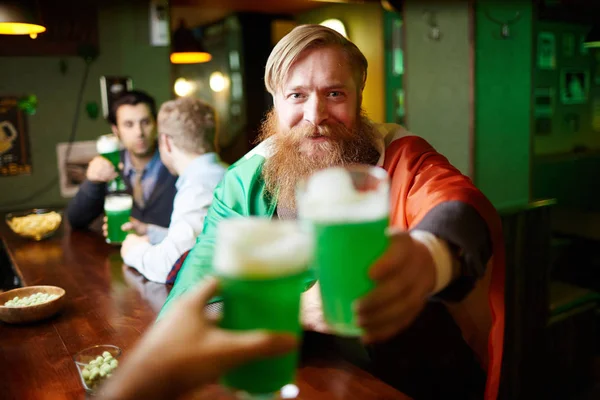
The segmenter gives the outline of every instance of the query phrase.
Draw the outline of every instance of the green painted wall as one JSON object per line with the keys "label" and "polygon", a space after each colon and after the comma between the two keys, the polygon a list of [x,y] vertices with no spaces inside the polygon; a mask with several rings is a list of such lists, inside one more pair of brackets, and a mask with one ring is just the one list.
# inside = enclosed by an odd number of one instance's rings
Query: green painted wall
{"label": "green painted wall", "polygon": [[[38,206],[67,204],[68,199],[61,198],[58,184],[48,191],[27,202],[19,202],[18,206],[5,204],[26,198],[57,176],[56,143],[67,141],[73,119],[76,99],[84,69],[83,59],[67,56],[68,72],[64,75],[59,71],[59,57],[0,57],[0,91],[1,95],[15,95],[36,94],[39,102],[37,114],[28,118],[33,170],[31,176],[0,177],[0,210],[10,210]],[[99,10],[100,57],[92,64],[83,99],[84,103],[95,100],[100,106],[99,78],[103,75],[127,75],[133,77],[134,87],[145,90],[154,96],[159,104],[170,98],[170,68],[168,47],[153,47],[149,45],[148,5],[140,2],[124,2],[120,5],[104,6]],[[89,119],[82,106],[76,140],[88,140],[110,131],[110,126],[100,117],[96,120]]]}
{"label": "green painted wall", "polygon": [[[496,207],[501,208],[523,203],[529,201],[530,175],[532,78],[533,47],[532,42],[533,16],[532,4],[528,1],[503,1],[481,0],[476,2],[475,15],[476,28],[475,41],[475,163],[475,183],[488,197]],[[510,27],[510,38],[505,39],[500,36],[501,27],[487,16],[492,16],[495,20],[510,21],[518,11],[521,18]]]}
{"label": "green painted wall", "polygon": [[[465,174],[469,174],[470,158],[470,136],[469,129],[471,118],[470,95],[469,1],[457,1],[449,2],[439,1],[423,3],[419,0],[406,0],[403,13],[405,44],[405,94],[407,127],[412,132],[427,139],[431,144]],[[442,35],[438,41],[429,38],[430,28],[427,22],[427,12],[433,12]]]}

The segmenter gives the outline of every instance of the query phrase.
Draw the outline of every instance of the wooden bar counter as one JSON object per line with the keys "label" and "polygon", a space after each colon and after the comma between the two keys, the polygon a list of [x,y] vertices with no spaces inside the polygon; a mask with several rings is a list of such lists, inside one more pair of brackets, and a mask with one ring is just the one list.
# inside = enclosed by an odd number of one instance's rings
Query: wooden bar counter
{"label": "wooden bar counter", "polygon": [[[66,303],[61,313],[48,320],[25,325],[11,325],[0,322],[0,398],[26,400],[80,399],[86,397],[72,356],[80,350],[98,344],[111,344],[123,348],[125,358],[127,353],[154,320],[171,287],[147,281],[135,271],[123,265],[117,248],[107,245],[98,233],[86,231],[71,231],[65,221],[53,237],[39,242],[35,242],[18,237],[2,222],[0,233],[13,270],[20,279],[22,286],[43,285],[59,286],[66,290]],[[348,399],[366,400],[409,399],[408,397],[343,359],[331,356],[328,349],[315,349],[303,362],[298,373],[297,384],[300,389],[299,399],[323,400]],[[209,387],[196,397],[203,399],[229,398],[217,387]]]}

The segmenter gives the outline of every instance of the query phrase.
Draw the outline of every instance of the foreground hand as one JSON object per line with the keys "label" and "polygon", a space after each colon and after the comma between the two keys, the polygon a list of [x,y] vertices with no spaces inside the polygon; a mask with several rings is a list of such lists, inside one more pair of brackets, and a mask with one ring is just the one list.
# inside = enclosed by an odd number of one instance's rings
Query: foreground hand
{"label": "foreground hand", "polygon": [[306,330],[329,334],[330,330],[325,322],[322,309],[322,302],[319,283],[317,282],[308,290],[302,294],[301,303],[301,319],[303,327]]}
{"label": "foreground hand", "polygon": [[182,297],[158,323],[151,328],[128,356],[112,378],[108,381],[103,393],[105,399],[141,399],[176,398],[215,380],[232,368],[253,360],[286,354],[298,345],[296,339],[293,335],[273,334],[262,331],[232,332],[223,330],[212,325],[204,314],[203,307],[210,298],[216,294],[217,282],[211,279],[192,292]]}
{"label": "foreground hand", "polygon": [[136,247],[142,243],[150,243],[147,236],[140,236],[133,234],[128,234],[121,245],[120,255],[124,258],[127,253],[132,249]]}
{"label": "foreground hand", "polygon": [[147,234],[147,224],[140,221],[132,217],[130,217],[130,222],[128,222],[122,225],[121,229],[124,231],[134,231],[137,235],[142,236]]}
{"label": "foreground hand", "polygon": [[374,263],[369,272],[369,276],[377,283],[375,289],[355,304],[357,313],[358,323],[365,331],[363,342],[368,343],[387,340],[408,326],[423,309],[436,282],[436,275],[433,258],[425,245],[411,238],[407,232],[400,232],[390,237],[390,246],[383,256]]}
{"label": "foreground hand", "polygon": [[112,163],[105,158],[101,156],[95,156],[91,161],[88,166],[86,174],[87,179],[95,183],[105,183],[115,179],[118,175],[116,170]]}

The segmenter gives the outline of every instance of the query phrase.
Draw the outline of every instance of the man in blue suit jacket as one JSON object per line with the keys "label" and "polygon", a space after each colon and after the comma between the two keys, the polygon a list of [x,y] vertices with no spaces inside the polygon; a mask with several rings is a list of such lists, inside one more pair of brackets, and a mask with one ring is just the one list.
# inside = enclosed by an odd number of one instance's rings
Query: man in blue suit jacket
{"label": "man in blue suit jacket", "polygon": [[[169,173],[161,161],[157,145],[156,122],[156,107],[154,99],[146,93],[139,91],[129,91],[120,96],[111,106],[108,119],[111,124],[113,133],[118,137],[125,150],[121,151],[121,160],[124,168],[120,172],[128,190],[132,194],[134,185],[138,185],[138,194],[132,208],[132,219],[136,232],[141,235],[148,235],[151,241],[160,241],[166,234],[173,207],[173,200],[176,193],[175,182],[177,178]],[[107,193],[107,183],[118,177],[114,167],[107,159],[97,155],[89,164],[85,180],[76,195],[68,205],[66,215],[73,229],[84,229],[103,212],[104,199]]]}

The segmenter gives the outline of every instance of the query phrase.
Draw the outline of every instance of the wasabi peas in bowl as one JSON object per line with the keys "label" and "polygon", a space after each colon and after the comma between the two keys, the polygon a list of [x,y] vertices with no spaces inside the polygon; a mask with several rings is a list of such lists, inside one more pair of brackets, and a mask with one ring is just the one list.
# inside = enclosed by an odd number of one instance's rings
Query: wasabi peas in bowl
{"label": "wasabi peas in bowl", "polygon": [[82,350],[73,356],[84,389],[89,393],[95,393],[96,391],[105,380],[110,378],[117,368],[122,351],[119,347],[112,345],[96,345]]}

